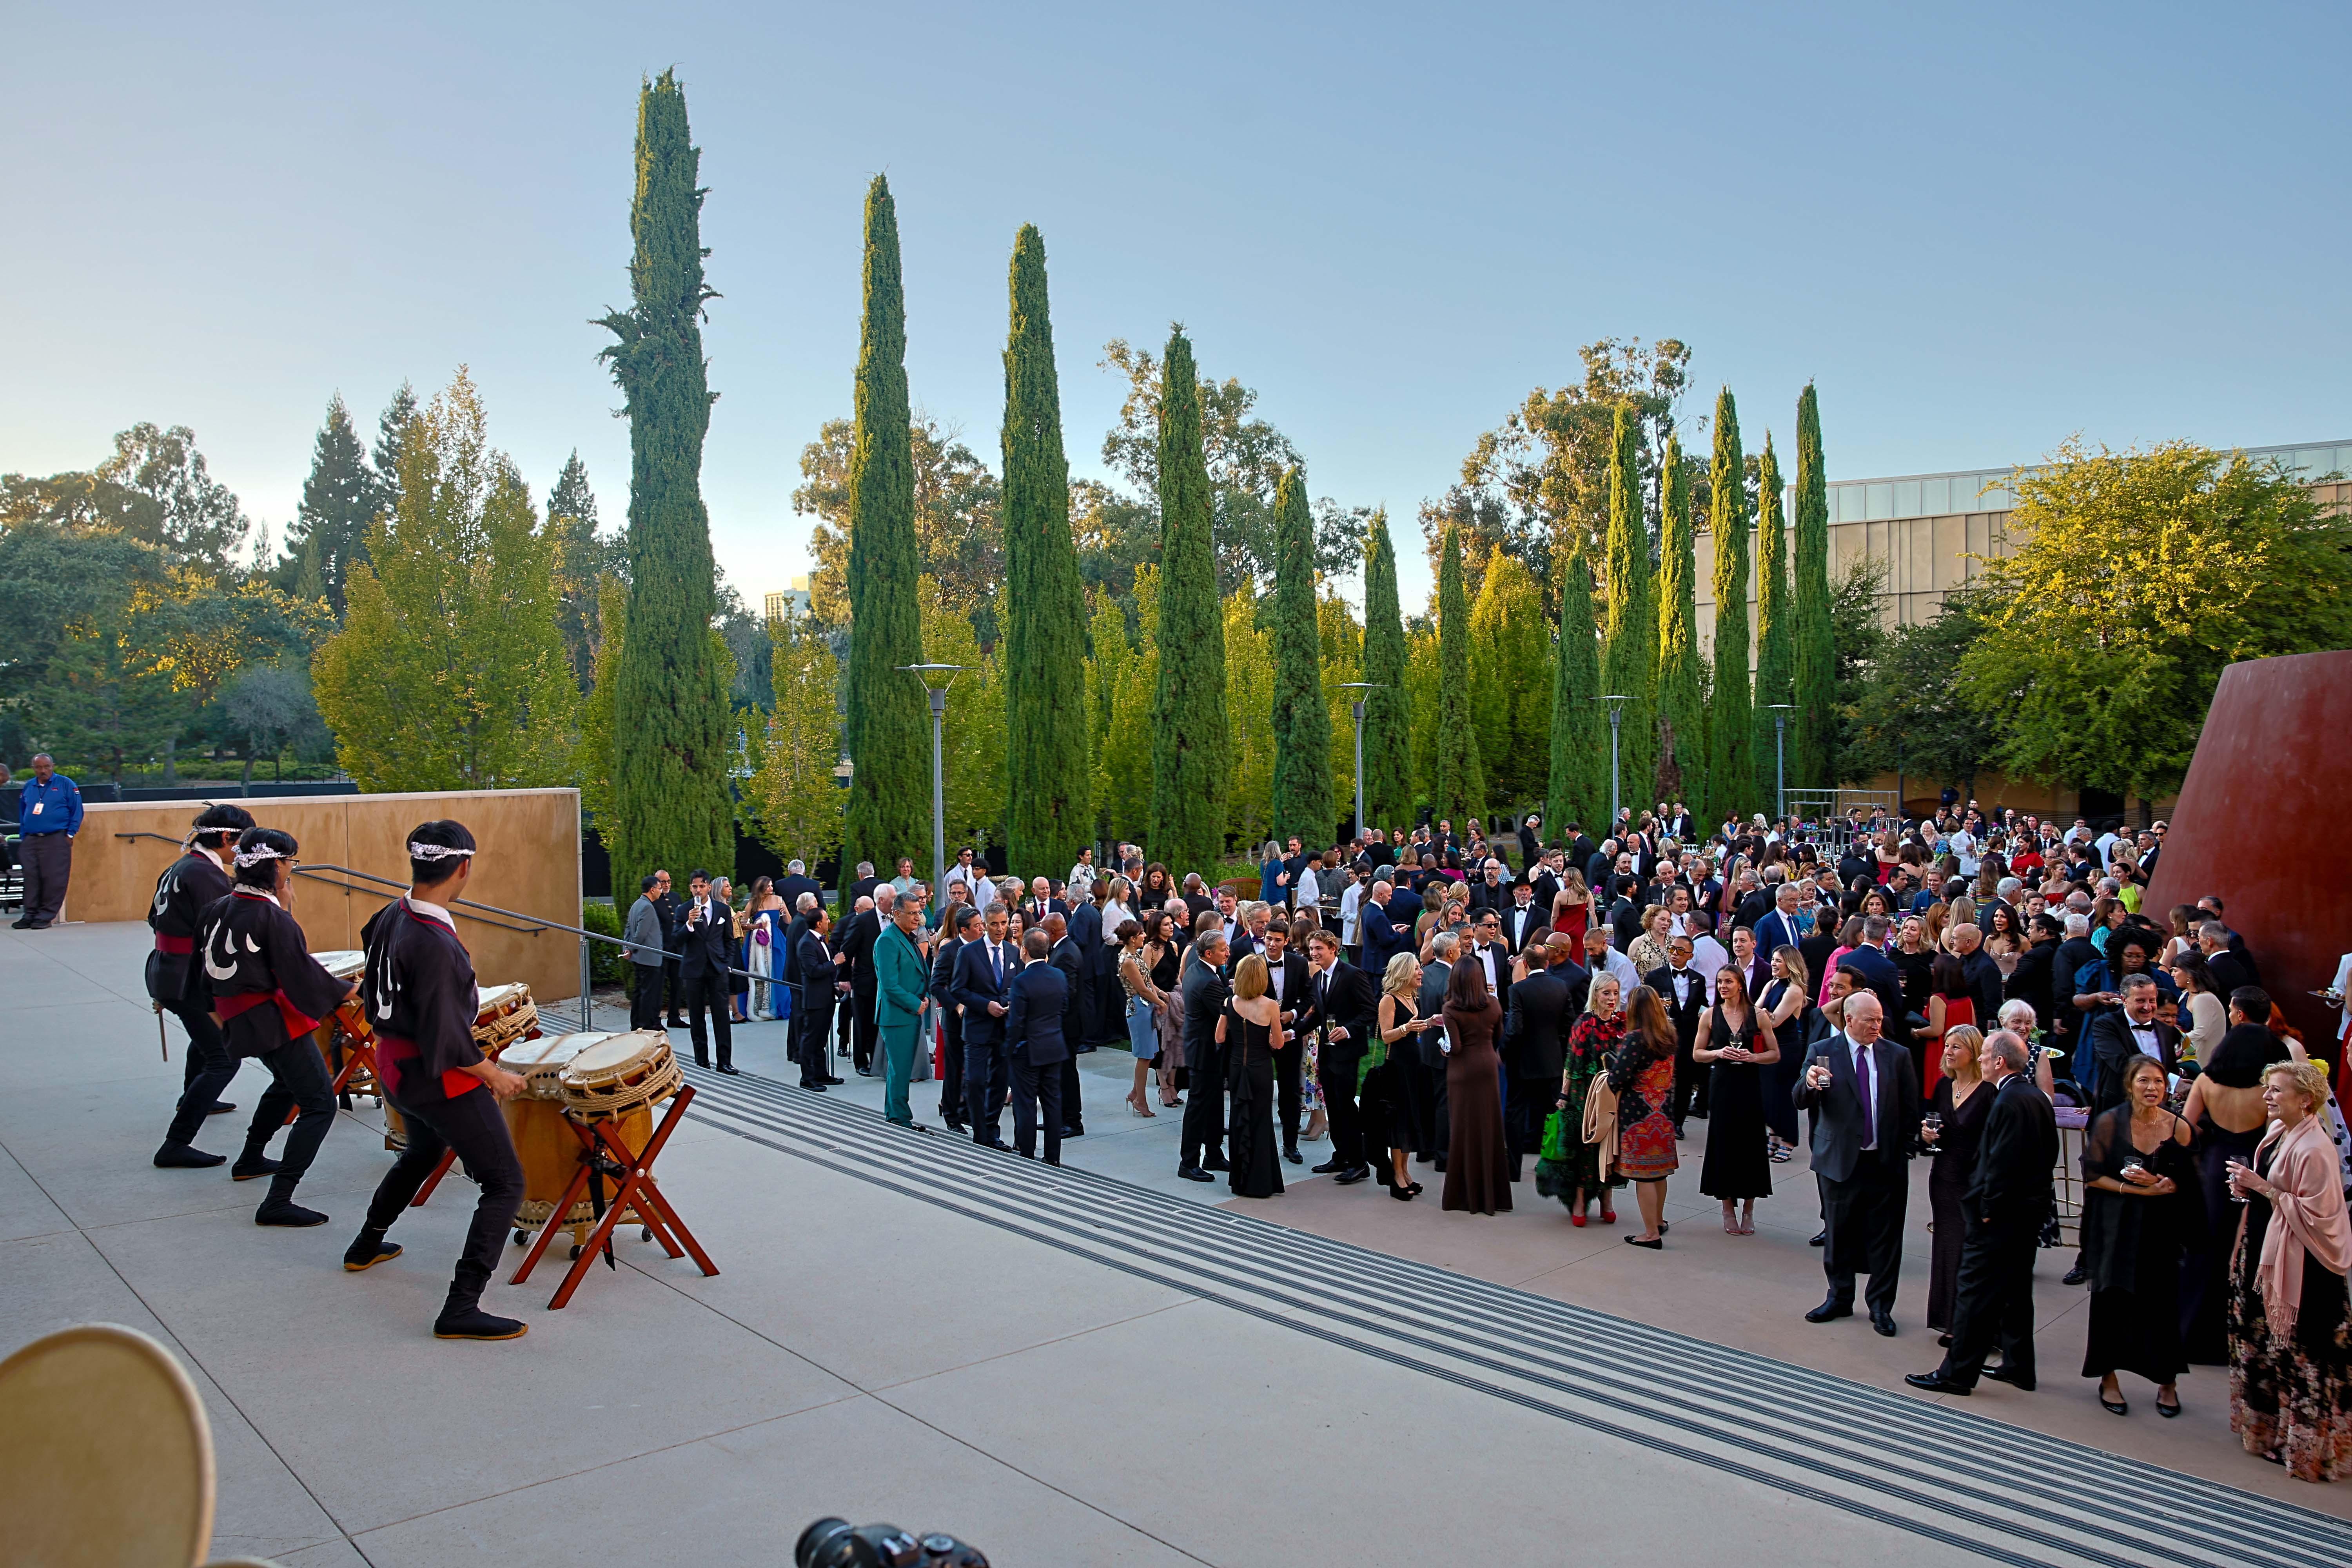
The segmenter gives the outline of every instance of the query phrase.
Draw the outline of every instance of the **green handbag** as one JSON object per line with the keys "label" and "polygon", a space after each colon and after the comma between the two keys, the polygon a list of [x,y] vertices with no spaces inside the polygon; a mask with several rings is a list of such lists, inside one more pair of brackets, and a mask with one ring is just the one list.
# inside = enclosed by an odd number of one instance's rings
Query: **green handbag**
{"label": "green handbag", "polygon": [[1547,1118],[1542,1141],[1540,1157],[1545,1161],[1565,1163],[1572,1160],[1575,1153],[1574,1143],[1581,1141],[1581,1130],[1580,1125],[1572,1138],[1569,1125],[1569,1111],[1555,1109]]}

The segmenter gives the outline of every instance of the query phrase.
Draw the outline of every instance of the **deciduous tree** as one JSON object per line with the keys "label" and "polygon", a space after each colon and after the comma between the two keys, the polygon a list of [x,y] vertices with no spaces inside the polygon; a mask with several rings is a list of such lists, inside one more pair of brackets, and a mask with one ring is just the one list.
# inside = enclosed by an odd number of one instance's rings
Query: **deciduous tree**
{"label": "deciduous tree", "polygon": [[1366,811],[1372,823],[1384,826],[1408,821],[1415,792],[1412,763],[1413,706],[1406,678],[1407,641],[1398,595],[1396,559],[1385,510],[1376,513],[1364,531],[1362,543],[1366,611],[1362,679],[1366,681],[1364,752]]}
{"label": "deciduous tree", "polygon": [[1641,810],[1652,790],[1657,751],[1656,647],[1657,622],[1648,533],[1639,480],[1638,410],[1621,404],[1616,419],[1616,441],[1612,464],[1604,595],[1602,605],[1603,675],[1606,694],[1623,697],[1619,771],[1621,803]]}
{"label": "deciduous tree", "polygon": [[830,858],[841,840],[845,794],[834,773],[841,753],[841,725],[837,703],[838,668],[830,638],[790,607],[768,624],[775,707],[760,731],[753,770],[742,787],[741,807],[745,826],[782,859],[800,858],[812,867]]}

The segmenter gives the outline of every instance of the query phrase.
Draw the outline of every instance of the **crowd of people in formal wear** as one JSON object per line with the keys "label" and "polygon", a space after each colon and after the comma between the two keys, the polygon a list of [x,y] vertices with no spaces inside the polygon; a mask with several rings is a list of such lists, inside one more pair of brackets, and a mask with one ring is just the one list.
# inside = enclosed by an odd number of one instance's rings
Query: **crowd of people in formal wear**
{"label": "crowd of people in formal wear", "polygon": [[[1695,1121],[1706,1123],[1697,1186],[1740,1237],[1801,1148],[1811,1169],[1827,1293],[1806,1318],[1824,1325],[1856,1314],[1892,1336],[1915,1159],[1927,1158],[1932,1255],[1926,1318],[1946,1355],[1913,1384],[1958,1395],[1988,1378],[2032,1390],[2034,1261],[2074,1225],[2064,1284],[2090,1289],[2085,1377],[2106,1410],[2128,1415],[2127,1377],[2155,1384],[2158,1414],[2174,1416],[2190,1364],[2228,1366],[2234,1426],[2249,1447],[2314,1480],[2352,1470],[2351,1144],[2324,1068],[2276,1010],[2220,898],[2160,911],[2144,900],[2168,827],[2104,831],[1953,801],[1928,816],[1700,825],[1679,805],[1621,816],[1601,837],[1532,816],[1489,839],[1477,823],[1368,832],[1328,847],[1266,843],[1253,875],[1213,883],[1124,846],[1027,881],[992,874],[963,848],[936,900],[907,859],[887,879],[861,864],[834,906],[798,861],[738,902],[724,880],[694,872],[684,901],[657,872],[629,915],[638,1019],[689,1027],[703,1060],[706,1017],[726,1072],[730,1024],[786,1014],[803,1088],[830,1089],[838,1059],[884,1079],[888,1119],[913,1127],[910,1083],[937,1078],[941,1121],[979,1143],[1058,1163],[1064,1142],[1086,1133],[1078,1057],[1108,1047],[1132,1054],[1129,1115],[1181,1114],[1177,1175],[1266,1199],[1326,1137],[1315,1173],[1412,1202],[1436,1176],[1444,1209],[1498,1215],[1527,1177],[1578,1226],[1618,1224],[1617,1194],[1633,1187],[1627,1245],[1667,1247],[1666,1195]],[[2057,1201],[2064,1129],[2079,1137],[2079,1213]]]}

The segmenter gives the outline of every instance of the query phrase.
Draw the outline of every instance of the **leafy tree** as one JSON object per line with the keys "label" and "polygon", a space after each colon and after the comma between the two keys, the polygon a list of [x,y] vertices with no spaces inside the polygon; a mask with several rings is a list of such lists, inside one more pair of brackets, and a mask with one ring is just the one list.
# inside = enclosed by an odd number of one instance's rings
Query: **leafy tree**
{"label": "leafy tree", "polygon": [[1473,635],[1462,573],[1459,533],[1450,530],[1443,539],[1438,565],[1438,614],[1439,667],[1433,806],[1438,816],[1459,825],[1484,814],[1486,788],[1482,756],[1471,710],[1470,649]]}
{"label": "leafy tree", "polygon": [[246,737],[244,778],[249,784],[252,760],[261,754],[276,760],[306,736],[323,731],[323,721],[316,705],[307,671],[297,666],[256,665],[240,671],[219,699],[226,720]]}
{"label": "leafy tree", "polygon": [[[1223,601],[1222,616],[1227,680],[1225,705],[1230,725],[1229,781],[1224,834],[1246,852],[1254,852],[1275,828],[1272,813],[1276,739],[1273,722],[1276,670],[1272,641],[1260,625],[1265,606],[1247,580]],[[1187,862],[1187,867],[1208,874],[1209,861]]]}
{"label": "leafy tree", "polygon": [[569,456],[550,492],[547,506],[548,528],[558,538],[558,623],[577,682],[583,694],[592,688],[595,676],[596,649],[603,637],[600,625],[601,584],[608,574],[625,579],[628,564],[625,540],[600,534],[597,501],[576,448]]}
{"label": "leafy tree", "polygon": [[1696,552],[1690,504],[1690,476],[1676,437],[1670,432],[1664,460],[1659,638],[1657,677],[1660,746],[1655,784],[1661,799],[1703,802],[1707,798],[1706,747],[1700,656],[1696,646]]}
{"label": "leafy tree", "polygon": [[142,763],[161,752],[189,716],[185,703],[174,694],[169,672],[159,666],[137,610],[127,599],[109,605],[81,625],[54,655],[30,704],[32,743],[63,758],[88,758],[120,784],[125,766]]}
{"label": "leafy tree", "polygon": [[768,625],[775,703],[763,726],[758,726],[753,769],[743,785],[740,809],[746,827],[782,859],[802,858],[812,868],[830,858],[841,842],[845,797],[834,773],[843,750],[837,697],[839,670],[830,641],[818,627],[789,608]]}
{"label": "leafy tree", "polygon": [[1835,648],[1828,565],[1828,510],[1817,397],[1810,383],[1800,396],[1793,560],[1793,633],[1795,706],[1790,740],[1790,780],[1808,788],[1830,787],[1836,776]]}
{"label": "leafy tree", "polygon": [[1366,612],[1362,679],[1371,686],[1365,693],[1365,805],[1371,822],[1385,826],[1407,821],[1414,796],[1412,741],[1414,710],[1406,678],[1407,644],[1398,595],[1396,559],[1385,510],[1375,513],[1364,531],[1362,544]]}
{"label": "leafy tree", "polygon": [[627,626],[628,585],[617,574],[607,573],[598,583],[598,623],[601,634],[593,657],[592,688],[583,703],[579,758],[583,811],[602,836],[611,828],[615,811],[613,782],[616,694]]}
{"label": "leafy tree", "polygon": [[0,710],[23,708],[62,649],[103,625],[119,625],[135,597],[148,601],[168,596],[170,578],[164,552],[157,545],[114,531],[83,531],[58,521],[12,521],[0,534]]}
{"label": "leafy tree", "polygon": [[1099,733],[1094,751],[1096,792],[1107,837],[1148,841],[1152,795],[1153,710],[1159,678],[1160,572],[1148,563],[1137,569],[1129,595],[1136,605],[1139,641],[1129,644],[1124,613],[1118,600],[1105,592],[1093,628],[1093,679],[1098,700]]}
{"label": "leafy tree", "polygon": [[1356,788],[1352,700],[1365,694],[1344,684],[1361,679],[1364,635],[1347,602],[1327,586],[1316,605],[1319,649],[1320,682],[1329,736],[1328,752],[1334,794],[1334,815],[1320,833],[1306,842],[1319,842],[1339,822],[1353,818]]}
{"label": "leafy tree", "polygon": [[190,428],[142,423],[115,436],[113,455],[93,470],[34,479],[19,474],[0,475],[0,528],[38,521],[56,523],[70,531],[115,533],[160,547],[168,564],[201,578],[217,581],[232,575],[234,553],[251,528],[235,494],[211,477]]}
{"label": "leafy tree", "polygon": [[1752,748],[1755,773],[1751,801],[1774,803],[1782,737],[1775,731],[1776,708],[1794,704],[1794,619],[1787,567],[1788,543],[1782,509],[1782,484],[1769,432],[1759,469],[1757,547],[1757,637],[1759,655],[1754,690],[1755,741]]}
{"label": "leafy tree", "polygon": [[542,528],[512,461],[488,446],[485,410],[463,369],[415,422],[404,448],[399,506],[370,527],[366,561],[352,567],[345,624],[314,656],[312,672],[318,704],[338,735],[340,763],[368,792],[545,786],[576,778],[574,747],[579,699],[554,622],[554,537]]}
{"label": "leafy tree", "polygon": [[[909,432],[918,556],[921,573],[937,578],[948,601],[976,619],[986,641],[996,636],[996,607],[1005,572],[1000,481],[983,460],[965,445],[959,431],[919,411],[911,415]],[[848,626],[849,492],[856,426],[852,418],[824,421],[817,439],[804,447],[799,460],[803,483],[793,491],[793,511],[817,520],[810,531],[812,608],[817,619],[831,626]]]}
{"label": "leafy tree", "polygon": [[749,709],[765,711],[772,707],[772,653],[764,610],[755,616],[734,587],[724,581],[722,573],[717,588],[718,615],[714,631],[727,655],[730,676],[727,686],[730,709],[739,715]]}
{"label": "leafy tree", "polygon": [[1863,776],[1852,753],[1856,743],[1859,705],[1871,671],[1886,648],[1888,633],[1881,619],[1881,603],[1890,577],[1891,563],[1887,557],[1864,553],[1853,559],[1836,580],[1831,599],[1836,700],[1834,705],[1837,728],[1833,778],[1839,782],[1860,782]]}
{"label": "leafy tree", "polygon": [[2090,451],[2074,440],[2012,480],[2011,533],[2028,536],[2015,555],[1986,562],[1980,605],[1984,630],[1962,658],[1958,675],[1969,702],[2001,724],[1992,760],[2014,774],[2152,798],[2175,789],[2185,775],[2222,668],[2241,660],[2352,647],[2352,520],[2326,508],[2291,473],[2274,463],[2174,441],[2140,452]]}
{"label": "leafy tree", "polygon": [[1273,765],[1271,817],[1275,837],[1317,843],[1328,837],[1336,819],[1335,793],[1330,759],[1332,726],[1321,677],[1321,640],[1314,584],[1312,525],[1303,467],[1292,467],[1281,479],[1277,501],[1277,551],[1271,612],[1274,671],[1271,709]]}
{"label": "leafy tree", "polygon": [[299,600],[257,579],[236,587],[174,571],[163,594],[142,596],[139,606],[144,639],[157,668],[170,676],[174,690],[188,694],[193,709],[213,702],[232,678],[247,668],[291,660],[305,661],[333,626],[322,600]]}
{"label": "leafy tree", "polygon": [[1094,826],[1088,711],[1083,664],[1086,608],[1069,516],[1068,465],[1064,451],[1043,239],[1034,226],[1024,225],[1016,236],[1010,275],[1011,321],[1004,362],[1006,396],[1003,432],[1004,475],[1003,528],[1007,569],[1003,697],[1008,705],[1005,807],[1009,857],[1020,866],[1066,866],[1090,840]]}
{"label": "leafy tree", "polygon": [[1198,380],[1190,344],[1180,325],[1173,329],[1164,354],[1171,391],[1156,404],[1160,427],[1154,476],[1162,528],[1158,680],[1152,711],[1150,830],[1146,838],[1156,857],[1173,868],[1208,868],[1220,858],[1227,816],[1228,763],[1234,756],[1228,721],[1225,619],[1220,609],[1210,478],[1203,455]]}
{"label": "leafy tree", "polygon": [[1898,626],[1886,635],[1876,657],[1861,671],[1854,693],[1854,716],[1843,764],[1849,777],[1858,779],[1892,772],[1926,781],[1960,785],[1963,799],[1975,795],[1975,776],[1998,750],[2001,730],[1996,716],[1978,710],[1954,677],[1984,629],[1973,595],[1953,595],[1930,622]]}
{"label": "leafy tree", "polygon": [[1437,773],[1437,737],[1442,679],[1439,637],[1433,622],[1417,618],[1409,632],[1405,687],[1411,717],[1410,747],[1415,795],[1407,811],[1381,825],[1385,826],[1410,826],[1413,814],[1429,806],[1435,797]]}
{"label": "leafy tree", "polygon": [[1564,837],[1569,824],[1597,825],[1605,820],[1607,802],[1603,764],[1606,744],[1600,631],[1594,610],[1592,576],[1583,549],[1575,549],[1561,556],[1560,619],[1552,690],[1548,783],[1545,816],[1549,837]]}
{"label": "leafy tree", "polygon": [[397,502],[404,447],[418,407],[412,386],[404,380],[379,416],[379,434],[372,453],[374,489],[373,516],[390,510]]}
{"label": "leafy tree", "polygon": [[1551,631],[1543,611],[1541,589],[1524,564],[1497,552],[1489,562],[1470,612],[1471,713],[1489,795],[1497,804],[1519,807],[1541,797],[1545,790],[1552,689]]}
{"label": "leafy tree", "polygon": [[1736,402],[1727,385],[1719,392],[1715,416],[1710,479],[1709,523],[1714,549],[1712,585],[1715,609],[1707,784],[1696,809],[1715,824],[1745,809],[1755,772],[1748,614],[1750,514]]}
{"label": "leafy tree", "polygon": [[[945,838],[950,861],[957,844],[982,845],[1005,840],[1008,808],[1008,707],[1003,660],[982,649],[971,616],[950,601],[941,584],[926,574],[919,582],[924,661],[961,667],[953,679],[942,731]],[[924,799],[929,801],[927,771]]]}
{"label": "leafy tree", "polygon": [[616,887],[627,888],[656,865],[731,867],[734,812],[729,776],[737,731],[727,701],[730,679],[710,631],[717,606],[715,569],[698,477],[711,401],[699,330],[709,298],[699,232],[698,150],[692,145],[685,98],[671,71],[641,88],[632,216],[632,306],[601,319],[617,341],[602,351],[622,391],[631,427],[628,632],[615,681],[615,712],[627,715],[626,744],[617,744],[612,762],[614,808],[605,832]]}
{"label": "leafy tree", "polygon": [[1621,405],[1616,423],[1617,443],[1612,467],[1602,614],[1603,674],[1606,694],[1623,696],[1620,766],[1622,803],[1641,809],[1654,782],[1657,747],[1656,641],[1657,623],[1649,542],[1638,479],[1638,411],[1631,405]]}
{"label": "leafy tree", "polygon": [[1154,501],[1132,497],[1102,481],[1077,478],[1070,485],[1071,520],[1082,579],[1090,593],[1113,597],[1130,616],[1136,611],[1133,585],[1139,570],[1157,571],[1160,558],[1160,522]]}
{"label": "leafy tree", "polygon": [[293,526],[288,531],[289,552],[278,574],[278,585],[302,597],[325,597],[338,620],[344,611],[350,565],[364,558],[364,535],[377,507],[377,488],[365,448],[339,394],[332,396],[314,447],[313,462]]}

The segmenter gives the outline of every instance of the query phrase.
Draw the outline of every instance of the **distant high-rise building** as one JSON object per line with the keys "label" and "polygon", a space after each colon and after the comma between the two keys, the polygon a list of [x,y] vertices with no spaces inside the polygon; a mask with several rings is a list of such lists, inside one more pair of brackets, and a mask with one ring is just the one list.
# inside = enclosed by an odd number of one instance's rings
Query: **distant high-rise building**
{"label": "distant high-rise building", "polygon": [[770,592],[764,595],[766,619],[772,622],[781,618],[788,607],[796,617],[808,616],[813,604],[808,575],[801,575],[793,578],[787,590]]}

